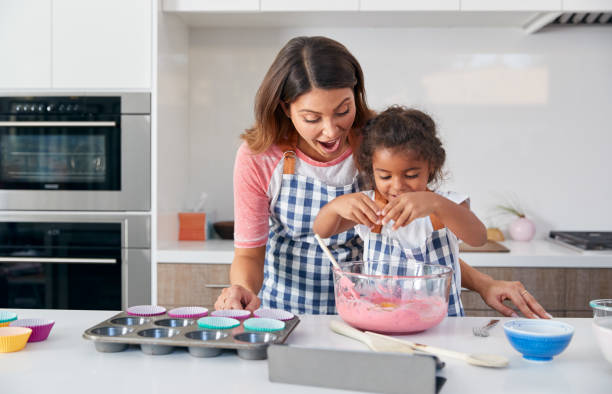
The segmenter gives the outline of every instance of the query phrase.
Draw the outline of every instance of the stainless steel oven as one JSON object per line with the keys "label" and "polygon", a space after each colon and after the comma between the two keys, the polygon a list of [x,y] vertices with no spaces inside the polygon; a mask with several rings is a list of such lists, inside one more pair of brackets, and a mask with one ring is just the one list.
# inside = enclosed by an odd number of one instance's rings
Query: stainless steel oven
{"label": "stainless steel oven", "polygon": [[4,215],[0,220],[0,308],[74,309],[111,310],[125,310],[128,306],[151,303],[150,217],[146,215],[108,215],[102,216],[85,214],[59,215],[47,215],[19,214],[15,215]]}
{"label": "stainless steel oven", "polygon": [[15,95],[0,97],[0,210],[39,210],[150,211],[151,178],[150,171],[151,148],[150,113],[150,93],[135,93],[117,94],[105,93],[74,96],[40,95],[35,96]]}

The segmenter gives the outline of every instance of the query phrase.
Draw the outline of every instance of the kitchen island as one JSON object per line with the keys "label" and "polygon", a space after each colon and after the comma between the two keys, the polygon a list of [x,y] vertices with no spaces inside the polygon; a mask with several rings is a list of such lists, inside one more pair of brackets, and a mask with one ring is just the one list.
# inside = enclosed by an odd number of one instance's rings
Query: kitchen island
{"label": "kitchen island", "polygon": [[[145,354],[135,347],[119,353],[101,353],[96,351],[92,342],[81,338],[84,330],[118,313],[110,311],[15,310],[21,318],[48,318],[57,321],[49,338],[44,342],[30,343],[21,352],[0,354],[0,382],[3,392],[12,394],[31,393],[178,393],[185,392],[290,394],[295,393],[327,392],[348,393],[343,391],[276,383],[268,381],[267,361],[243,360],[231,351],[212,358],[195,358],[183,349],[177,348],[169,355],[153,356]],[[443,358],[447,366],[438,374],[448,379],[440,393],[610,393],[612,385],[612,365],[606,362],[599,350],[591,329],[592,319],[578,318],[558,319],[575,326],[574,336],[568,348],[550,363],[535,363],[526,361],[513,349],[505,338],[501,324],[494,328],[488,338],[474,337],[472,327],[485,324],[489,318],[479,317],[466,318],[447,318],[439,325],[427,331],[406,337],[413,341],[464,352],[501,354],[509,358],[510,366],[504,369],[489,369],[472,366],[456,360]],[[301,322],[287,340],[287,344],[305,347],[369,351],[360,343],[334,333],[329,329],[329,321],[339,316],[300,316]]]}

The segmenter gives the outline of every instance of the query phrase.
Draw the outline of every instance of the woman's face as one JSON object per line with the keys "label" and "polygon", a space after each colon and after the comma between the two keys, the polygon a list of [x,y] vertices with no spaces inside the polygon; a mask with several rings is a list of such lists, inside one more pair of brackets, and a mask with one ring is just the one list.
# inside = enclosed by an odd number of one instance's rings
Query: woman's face
{"label": "woman's face", "polygon": [[298,148],[307,155],[316,161],[327,162],[339,157],[348,147],[347,137],[355,118],[356,110],[353,90],[349,88],[330,89],[328,90],[315,88],[308,92],[301,95],[287,107],[284,107],[285,112],[290,118],[299,135],[298,142]]}
{"label": "woman's face", "polygon": [[413,150],[403,151],[395,149],[379,148],[374,151],[372,159],[373,174],[377,190],[389,201],[398,196],[408,192],[423,191],[427,190],[427,186],[430,173],[429,162],[421,159]]}

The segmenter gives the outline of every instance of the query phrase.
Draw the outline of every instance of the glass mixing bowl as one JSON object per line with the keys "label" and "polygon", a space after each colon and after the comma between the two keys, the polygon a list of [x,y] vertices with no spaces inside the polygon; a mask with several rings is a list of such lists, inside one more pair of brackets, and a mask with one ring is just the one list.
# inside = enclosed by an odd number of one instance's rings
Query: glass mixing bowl
{"label": "glass mixing bowl", "polygon": [[373,262],[356,261],[340,263],[342,270],[333,267],[336,308],[341,318],[353,327],[363,330],[389,334],[403,334],[423,331],[440,323],[447,314],[449,296],[453,270],[447,266],[407,262],[403,265],[402,270],[405,275],[397,276],[370,274],[374,267],[378,267],[385,262]]}
{"label": "glass mixing bowl", "polygon": [[606,359],[612,364],[612,299],[591,300],[589,304],[593,311],[594,317],[592,327],[600,349]]}

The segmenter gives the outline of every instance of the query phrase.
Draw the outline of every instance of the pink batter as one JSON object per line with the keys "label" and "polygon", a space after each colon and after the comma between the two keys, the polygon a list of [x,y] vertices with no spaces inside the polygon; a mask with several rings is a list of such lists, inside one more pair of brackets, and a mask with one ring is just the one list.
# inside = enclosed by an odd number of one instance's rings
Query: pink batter
{"label": "pink batter", "polygon": [[355,327],[363,330],[383,333],[402,334],[417,332],[425,330],[438,324],[443,320],[447,313],[448,304],[444,298],[433,296],[418,296],[409,300],[404,300],[384,297],[377,293],[370,296],[363,296],[359,299],[347,297],[345,293],[336,294],[336,306],[339,314],[346,322]]}

